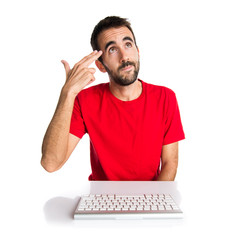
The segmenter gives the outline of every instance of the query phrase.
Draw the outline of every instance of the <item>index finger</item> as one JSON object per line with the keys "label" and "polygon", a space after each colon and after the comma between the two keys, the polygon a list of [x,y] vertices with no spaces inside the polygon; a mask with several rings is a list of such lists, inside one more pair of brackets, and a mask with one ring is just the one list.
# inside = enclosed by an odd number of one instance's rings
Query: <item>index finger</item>
{"label": "index finger", "polygon": [[101,50],[99,51],[96,50],[90,54],[82,59],[79,63],[83,65],[85,67],[87,67],[95,61],[102,55],[102,51]]}

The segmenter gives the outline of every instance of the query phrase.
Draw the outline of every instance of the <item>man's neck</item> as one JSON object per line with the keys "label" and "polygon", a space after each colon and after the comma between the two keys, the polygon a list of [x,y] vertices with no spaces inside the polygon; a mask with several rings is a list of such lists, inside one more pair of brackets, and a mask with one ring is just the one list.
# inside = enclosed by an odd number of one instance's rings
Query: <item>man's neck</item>
{"label": "man's neck", "polygon": [[110,81],[109,86],[111,92],[114,96],[120,100],[125,101],[131,101],[136,99],[141,95],[142,91],[142,83],[138,80],[135,81],[135,82],[127,86],[121,86],[117,84],[113,81]]}

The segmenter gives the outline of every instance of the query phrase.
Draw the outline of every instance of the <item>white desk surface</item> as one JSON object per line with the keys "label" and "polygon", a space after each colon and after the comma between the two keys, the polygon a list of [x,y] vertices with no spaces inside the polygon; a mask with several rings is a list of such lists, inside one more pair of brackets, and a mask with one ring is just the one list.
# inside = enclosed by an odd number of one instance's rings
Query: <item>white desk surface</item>
{"label": "white desk surface", "polygon": [[[69,198],[65,197],[57,197],[50,200],[45,204],[44,211],[46,219],[51,222],[64,222],[69,221],[70,223],[73,219],[73,213],[79,200],[79,196],[83,194],[90,194],[88,193],[97,194],[143,194],[143,193],[147,194],[162,193],[171,194],[174,199],[179,206],[181,206],[181,196],[177,188],[177,183],[173,182],[145,181],[144,182],[140,181],[93,181],[86,183],[85,188],[81,189],[75,193],[74,199]],[[77,222],[72,224],[78,224]]]}
{"label": "white desk surface", "polygon": [[[168,239],[215,239],[218,237],[229,237],[226,239],[240,239],[238,230],[239,224],[239,205],[233,206],[236,202],[234,195],[224,200],[219,201],[208,191],[206,192],[209,202],[200,194],[205,191],[202,188],[197,191],[194,187],[186,189],[178,183],[174,182],[154,182],[156,188],[161,187],[168,189],[171,193],[176,187],[178,191],[175,197],[184,213],[184,219],[140,220],[73,220],[73,213],[77,205],[80,195],[90,192],[97,192],[99,185],[115,184],[112,182],[88,182],[78,183],[79,187],[64,185],[64,182],[52,182],[48,179],[56,179],[56,176],[49,176],[47,181],[38,184],[34,189],[31,184],[26,182],[24,188],[14,189],[15,193],[9,192],[10,196],[15,195],[15,198],[6,198],[6,193],[1,207],[2,217],[2,229],[0,235],[9,236],[2,239],[14,239],[17,235],[29,239],[48,239],[81,239],[82,235],[89,239],[111,239],[115,238],[120,239],[143,239],[150,236]],[[131,182],[123,182],[121,186],[128,185],[131,189]],[[40,187],[47,187],[45,190]],[[3,203],[7,201],[7,206]],[[59,179],[63,179],[62,175]],[[124,190],[119,188],[120,191]],[[224,198],[224,195],[220,197]]]}
{"label": "white desk surface", "polygon": [[[190,200],[188,198],[191,194],[191,190],[187,197],[182,196],[180,189],[177,182],[154,182],[156,191],[157,192],[159,188],[164,189],[175,196],[174,197],[185,214],[183,219],[147,220],[104,220],[100,221],[96,220],[89,220],[79,221],[73,220],[73,214],[79,199],[79,195],[90,192],[93,193],[100,193],[100,187],[111,185],[116,185],[119,193],[124,192],[127,185],[131,192],[138,192],[141,187],[141,182],[138,182],[139,188],[133,189],[132,186],[136,187],[136,182],[132,183],[133,182],[87,182],[82,184],[82,188],[80,188],[74,192],[72,191],[61,196],[57,196],[46,201],[43,209],[45,220],[50,226],[58,226],[62,228],[69,227],[73,232],[78,230],[91,233],[92,234],[98,236],[98,232],[105,231],[109,238],[114,235],[123,236],[125,231],[129,232],[131,237],[138,236],[142,236],[151,233],[159,234],[159,236],[164,236],[170,239],[175,239],[180,236],[193,239],[201,239],[204,235],[213,237],[215,234],[220,236],[221,230],[223,235],[224,229],[231,219],[226,220],[225,210],[216,209],[214,205],[212,209],[206,206],[206,210],[199,206],[200,200],[196,204],[193,202],[196,196],[192,196]],[[237,237],[236,233],[226,231],[225,233]],[[148,192],[150,190],[145,187],[144,191]],[[193,228],[196,235],[193,237]],[[202,199],[203,205],[206,200]],[[214,204],[211,200],[209,204]],[[237,224],[233,222],[233,227]],[[149,184],[153,184],[150,181]]]}

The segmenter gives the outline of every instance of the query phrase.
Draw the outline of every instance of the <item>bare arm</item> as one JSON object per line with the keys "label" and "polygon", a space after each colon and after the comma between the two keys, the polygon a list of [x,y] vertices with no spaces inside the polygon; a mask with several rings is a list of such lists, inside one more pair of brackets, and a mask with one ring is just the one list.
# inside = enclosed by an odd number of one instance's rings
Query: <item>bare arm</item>
{"label": "bare arm", "polygon": [[53,117],[49,125],[44,138],[42,146],[42,156],[41,163],[45,170],[52,172],[58,170],[67,160],[77,144],[80,139],[69,133],[71,119],[74,102],[77,95],[83,88],[95,80],[94,75],[96,70],[93,68],[88,68],[90,64],[96,60],[101,56],[102,52],[100,51],[98,52],[94,51],[89,55],[84,58],[80,61],[71,69],[66,61],[61,61],[64,65],[66,72],[66,81],[62,89],[57,107]]}
{"label": "bare arm", "polygon": [[70,155],[69,152],[72,152],[75,147],[80,139],[76,137],[74,138],[70,135],[69,131],[70,127],[70,123],[72,112],[74,100],[73,98],[65,96],[66,95],[61,95],[56,110],[52,119],[49,125],[44,138],[42,146],[42,156],[41,163],[45,170],[49,172],[53,172],[57,170],[65,163],[67,159]]}
{"label": "bare arm", "polygon": [[157,180],[160,181],[174,181],[177,172],[178,162],[178,142],[176,142],[171,144],[165,145],[162,148],[162,154],[161,158],[162,162],[162,166],[160,174]]}

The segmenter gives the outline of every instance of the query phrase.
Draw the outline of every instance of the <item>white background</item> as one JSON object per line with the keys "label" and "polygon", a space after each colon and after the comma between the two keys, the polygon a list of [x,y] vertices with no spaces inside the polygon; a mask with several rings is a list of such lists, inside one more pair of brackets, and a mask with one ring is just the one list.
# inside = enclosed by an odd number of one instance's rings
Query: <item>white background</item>
{"label": "white background", "polygon": [[[12,0],[0,2],[0,62],[1,73],[0,98],[1,122],[0,126],[1,148],[0,182],[1,186],[0,211],[1,239],[12,239],[22,237],[26,239],[79,239],[84,236],[90,239],[97,239],[149,237],[171,239],[181,238],[194,239],[209,239],[219,237],[231,239],[239,239],[239,216],[240,212],[239,183],[239,152],[240,116],[239,112],[240,48],[240,2],[231,0],[225,1],[202,0],[198,1],[153,1],[128,1],[97,0],[88,1]],[[75,224],[72,220],[65,223],[49,217],[46,208],[48,202],[57,197],[66,196],[71,203],[76,198],[74,194],[86,182],[90,172],[88,135],[84,137],[71,157],[62,169],[55,173],[50,174],[44,171],[40,165],[42,139],[55,109],[61,88],[65,80],[64,68],[60,61],[65,58],[72,66],[83,57],[92,51],[89,43],[92,30],[98,21],[109,15],[116,15],[129,18],[136,36],[141,58],[140,78],[147,82],[166,86],[174,90],[178,98],[186,139],[180,143],[180,155],[177,179],[182,197],[182,207],[186,217],[181,221],[160,221],[86,222]],[[97,72],[96,84],[108,80],[107,75]]]}

